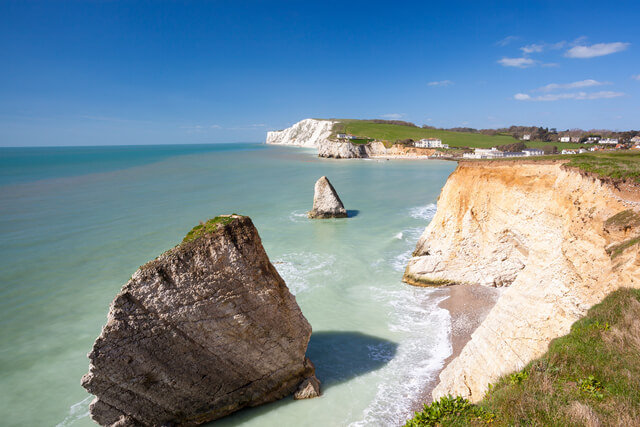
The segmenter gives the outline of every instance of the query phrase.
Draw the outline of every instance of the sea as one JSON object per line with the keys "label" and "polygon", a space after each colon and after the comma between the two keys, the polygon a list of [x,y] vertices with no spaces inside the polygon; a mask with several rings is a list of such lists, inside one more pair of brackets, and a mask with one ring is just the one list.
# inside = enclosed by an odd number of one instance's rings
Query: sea
{"label": "sea", "polygon": [[[197,145],[25,148],[0,148],[0,423],[4,426],[93,426],[87,411],[92,398],[79,384],[88,367],[87,355],[106,320],[110,302],[137,268],[177,244],[194,225],[220,214],[236,213],[252,217],[268,255],[288,286],[314,330],[306,353],[315,364],[324,394],[319,398],[297,402],[291,398],[238,412],[210,425],[221,426],[400,426],[409,418],[451,350],[449,313],[437,306],[444,297],[438,290],[413,287],[401,282],[402,273],[419,237],[435,213],[437,196],[456,163],[436,160],[337,160],[317,158],[315,150],[251,143]],[[311,220],[305,216],[312,206],[314,184],[323,174],[329,178],[350,213],[347,219]]]}

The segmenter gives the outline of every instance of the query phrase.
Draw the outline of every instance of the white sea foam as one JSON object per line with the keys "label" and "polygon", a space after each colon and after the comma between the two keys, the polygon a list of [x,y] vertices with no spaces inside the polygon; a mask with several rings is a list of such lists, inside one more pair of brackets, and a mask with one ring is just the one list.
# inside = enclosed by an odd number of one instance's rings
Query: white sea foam
{"label": "white sea foam", "polygon": [[94,396],[89,396],[81,401],[72,405],[69,410],[69,413],[66,418],[55,426],[57,427],[67,427],[73,425],[77,421],[81,419],[89,416],[89,406]]}
{"label": "white sea foam", "polygon": [[296,211],[291,212],[289,215],[289,220],[293,222],[304,222],[308,220],[307,211],[296,210]]}
{"label": "white sea foam", "polygon": [[[392,331],[398,331],[407,335],[400,342],[395,355],[391,355],[387,365],[375,373],[380,379],[375,397],[364,411],[362,419],[351,424],[352,427],[367,426],[386,426],[403,425],[412,415],[412,405],[415,399],[420,397],[428,383],[435,379],[436,372],[442,368],[445,359],[451,354],[452,348],[449,341],[450,317],[448,312],[436,306],[444,297],[436,297],[433,290],[406,287],[382,292],[379,288],[371,289],[377,297],[393,307],[392,319],[389,326]],[[370,357],[386,357],[385,352],[379,353],[371,348]]]}
{"label": "white sea foam", "polygon": [[412,208],[409,211],[410,216],[416,219],[431,220],[435,214],[437,205],[432,203],[425,206],[421,206]]}
{"label": "white sea foam", "polygon": [[401,240],[402,240],[404,235],[403,236],[403,232],[401,232],[397,233],[394,237],[394,239]]}
{"label": "white sea foam", "polygon": [[310,283],[317,283],[322,282],[316,277],[323,277],[330,276],[333,270],[331,267],[335,261],[335,256],[324,254],[302,252],[282,255],[273,261],[275,267],[286,283],[291,292],[295,295],[311,289]]}

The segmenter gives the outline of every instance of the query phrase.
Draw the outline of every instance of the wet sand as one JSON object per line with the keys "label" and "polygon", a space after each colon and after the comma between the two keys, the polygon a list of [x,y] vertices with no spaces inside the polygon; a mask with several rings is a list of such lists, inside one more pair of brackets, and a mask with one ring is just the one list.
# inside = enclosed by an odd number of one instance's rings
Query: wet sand
{"label": "wet sand", "polygon": [[[442,293],[436,293],[436,297],[449,296],[438,305],[449,311],[451,318],[451,326],[450,337],[452,345],[452,353],[444,362],[443,369],[454,359],[459,355],[463,348],[470,339],[472,334],[492,309],[504,288],[491,288],[479,285],[453,285],[441,289]],[[439,381],[440,370],[431,382],[425,388],[413,406],[414,411],[422,410],[423,404],[431,402],[431,393]]]}

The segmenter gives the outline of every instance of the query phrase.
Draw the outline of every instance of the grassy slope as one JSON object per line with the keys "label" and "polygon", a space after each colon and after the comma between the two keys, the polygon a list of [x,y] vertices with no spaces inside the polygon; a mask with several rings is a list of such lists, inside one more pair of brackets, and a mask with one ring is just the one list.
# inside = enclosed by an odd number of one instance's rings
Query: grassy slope
{"label": "grassy slope", "polygon": [[[360,120],[341,119],[339,120],[345,127],[339,132],[344,132],[358,136],[377,139],[390,142],[410,138],[414,140],[431,137],[436,138],[440,138],[444,144],[448,144],[452,147],[466,147],[489,148],[500,145],[511,144],[519,141],[508,135],[499,135],[493,136],[478,134],[419,128],[399,125],[383,124],[373,123]],[[527,146],[533,148],[548,145],[556,145],[560,148],[572,148],[583,147],[582,144],[559,143],[543,142],[527,142]]]}
{"label": "grassy slope", "polygon": [[[590,152],[581,154],[569,155],[554,155],[519,159],[519,161],[539,161],[562,160],[567,161],[566,166],[572,167],[604,177],[609,177],[618,180],[630,180],[640,183],[640,151],[636,150],[630,150],[626,151],[618,151]],[[484,162],[495,162],[514,161],[514,159],[504,158],[503,159],[485,160],[476,160]]]}
{"label": "grassy slope", "polygon": [[523,371],[505,376],[492,386],[483,400],[476,405],[466,404],[449,399],[442,400],[427,408],[406,424],[412,426],[441,425],[446,426],[478,425],[519,426],[557,426],[640,425],[640,290],[621,289],[609,295],[602,303],[591,308],[586,316],[573,325],[569,334],[552,341],[546,354],[526,366]]}

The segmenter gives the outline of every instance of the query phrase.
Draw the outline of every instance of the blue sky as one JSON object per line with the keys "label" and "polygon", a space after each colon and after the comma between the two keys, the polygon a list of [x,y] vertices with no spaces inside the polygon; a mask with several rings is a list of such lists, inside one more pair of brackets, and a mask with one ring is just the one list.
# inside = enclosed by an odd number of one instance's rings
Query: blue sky
{"label": "blue sky", "polygon": [[500,1],[469,2],[281,1],[14,1],[0,0],[0,146],[151,144],[263,141],[267,130],[284,128],[303,118],[396,118],[439,127],[467,126],[481,128],[518,124],[566,128],[640,129],[640,2]]}

